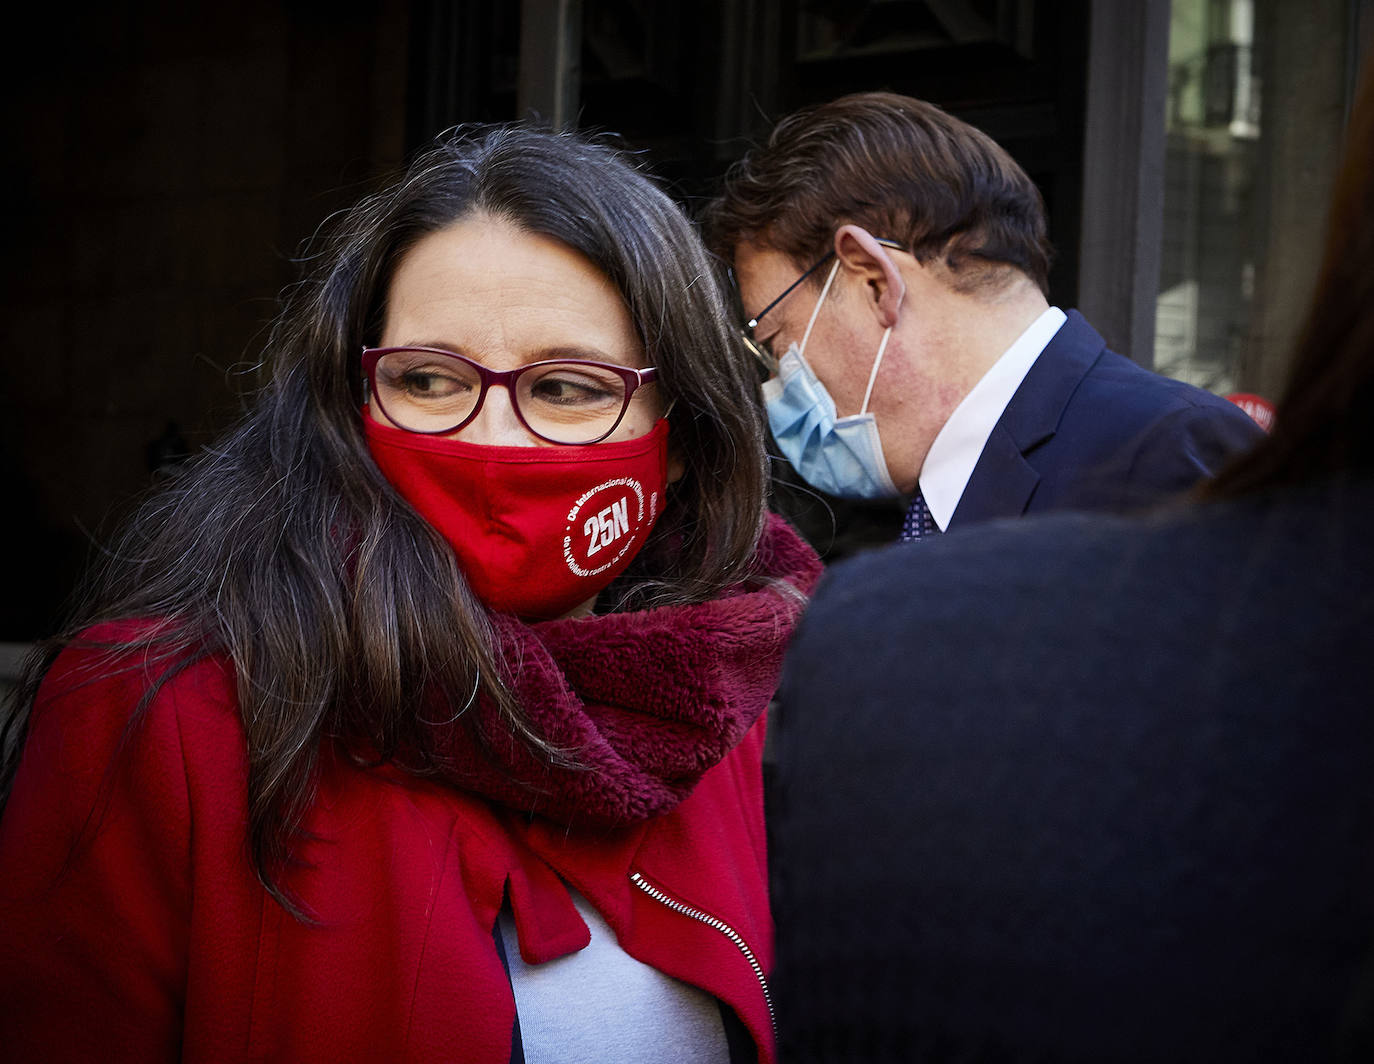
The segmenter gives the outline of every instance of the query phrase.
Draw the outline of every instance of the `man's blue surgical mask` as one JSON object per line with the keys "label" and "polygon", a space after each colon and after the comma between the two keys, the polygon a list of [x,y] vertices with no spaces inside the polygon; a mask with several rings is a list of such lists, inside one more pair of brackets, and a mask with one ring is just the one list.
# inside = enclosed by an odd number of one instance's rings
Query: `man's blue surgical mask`
{"label": "man's blue surgical mask", "polygon": [[803,479],[818,490],[837,497],[856,499],[894,498],[900,495],[888,472],[874,415],[867,410],[876,376],[891,333],[891,326],[885,330],[872,368],[860,413],[837,419],[835,402],[805,359],[804,352],[816,320],[839,266],[838,259],[830,271],[799,346],[794,342],[780,360],[777,374],[762,385],[770,429],[781,451]]}

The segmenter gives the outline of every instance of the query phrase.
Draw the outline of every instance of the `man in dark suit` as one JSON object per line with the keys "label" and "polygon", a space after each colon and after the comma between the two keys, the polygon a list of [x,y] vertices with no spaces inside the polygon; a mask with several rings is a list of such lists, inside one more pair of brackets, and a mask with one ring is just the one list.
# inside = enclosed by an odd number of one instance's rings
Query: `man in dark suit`
{"label": "man in dark suit", "polygon": [[1208,1062],[1374,1060],[1374,465],[1374,65],[1355,106],[1322,269],[1272,434],[1203,489],[1198,499],[1133,518],[1081,513],[992,523],[912,549],[891,546],[833,567],[808,610],[785,664],[776,732],[778,763],[772,830],[780,1055],[791,1062],[904,1061]]}
{"label": "man in dark suit", "polygon": [[889,93],[863,93],[791,115],[778,125],[767,144],[736,164],[704,218],[708,240],[733,269],[751,344],[772,375],[763,387],[774,440],[800,476],[817,489],[842,499],[910,499],[903,539],[999,517],[1056,509],[1121,509],[1146,504],[1189,487],[1259,440],[1261,430],[1234,405],[1205,391],[1160,377],[1107,350],[1104,341],[1080,315],[1050,306],[1046,297],[1049,254],[1043,205],[1035,185],[1008,155],[984,134],[925,102]]}

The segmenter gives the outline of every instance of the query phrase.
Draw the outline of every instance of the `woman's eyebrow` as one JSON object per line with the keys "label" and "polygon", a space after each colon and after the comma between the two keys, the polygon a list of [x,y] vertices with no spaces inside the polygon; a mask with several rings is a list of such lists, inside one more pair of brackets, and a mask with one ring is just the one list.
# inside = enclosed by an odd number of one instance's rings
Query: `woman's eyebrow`
{"label": "woman's eyebrow", "polygon": [[[634,368],[641,368],[647,364],[642,351],[638,349],[629,357],[615,355],[601,348],[570,343],[566,344],[556,344],[532,349],[523,360],[527,363],[542,361],[575,360],[602,362]],[[408,348],[429,348],[463,356],[480,363],[482,358],[459,345],[440,339],[416,339],[386,346]]]}
{"label": "woman's eyebrow", "polygon": [[539,351],[539,360],[551,360],[574,359],[603,362],[629,366],[633,361],[643,361],[642,353],[638,351],[634,353],[638,358],[629,358],[614,355],[600,348],[583,346],[574,344],[562,344],[544,348]]}
{"label": "woman's eyebrow", "polygon": [[461,346],[441,340],[429,339],[407,340],[386,346],[401,348],[429,348],[456,354],[465,354]]}

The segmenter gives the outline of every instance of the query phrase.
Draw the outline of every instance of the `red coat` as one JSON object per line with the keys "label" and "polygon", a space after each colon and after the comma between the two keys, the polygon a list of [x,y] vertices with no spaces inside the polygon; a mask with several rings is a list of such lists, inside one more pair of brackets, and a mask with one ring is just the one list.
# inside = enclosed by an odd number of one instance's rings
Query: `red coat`
{"label": "red coat", "polygon": [[[723,999],[751,1030],[765,1062],[774,1059],[770,1010],[761,976],[772,964],[761,787],[762,720],[674,811],[629,829],[575,832],[541,820],[531,827],[485,801],[388,768],[360,770],[326,753],[317,800],[308,815],[307,863],[286,880],[318,918],[310,927],[286,914],[258,883],[246,854],[246,748],[228,665],[217,660],[196,665],[163,688],[134,741],[114,760],[130,709],[146,688],[147,674],[136,668],[73,689],[73,664],[93,652],[67,651],[46,680],[0,831],[0,1046],[16,1060],[412,1060],[509,1061],[515,1002],[491,935],[504,890],[509,889],[523,956],[536,964],[585,946],[589,935],[557,873],[600,910],[628,954]],[[729,925],[745,944],[651,896],[646,885]]]}

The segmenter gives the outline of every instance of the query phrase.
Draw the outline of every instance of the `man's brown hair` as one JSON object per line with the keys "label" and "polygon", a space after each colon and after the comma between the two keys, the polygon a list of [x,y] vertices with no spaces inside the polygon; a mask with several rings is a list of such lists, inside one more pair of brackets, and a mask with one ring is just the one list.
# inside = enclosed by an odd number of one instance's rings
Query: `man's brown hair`
{"label": "man's brown hair", "polygon": [[721,195],[708,206],[702,220],[709,247],[728,262],[741,240],[781,252],[800,265],[816,260],[830,247],[836,229],[847,222],[861,225],[876,236],[899,240],[921,263],[940,262],[948,269],[951,285],[964,292],[999,285],[1007,266],[1015,267],[1047,293],[1050,254],[1043,201],[1037,188],[1017,163],[988,136],[929,103],[894,93],[868,91],[796,112],[780,121],[764,146],[754,149],[729,169]]}

